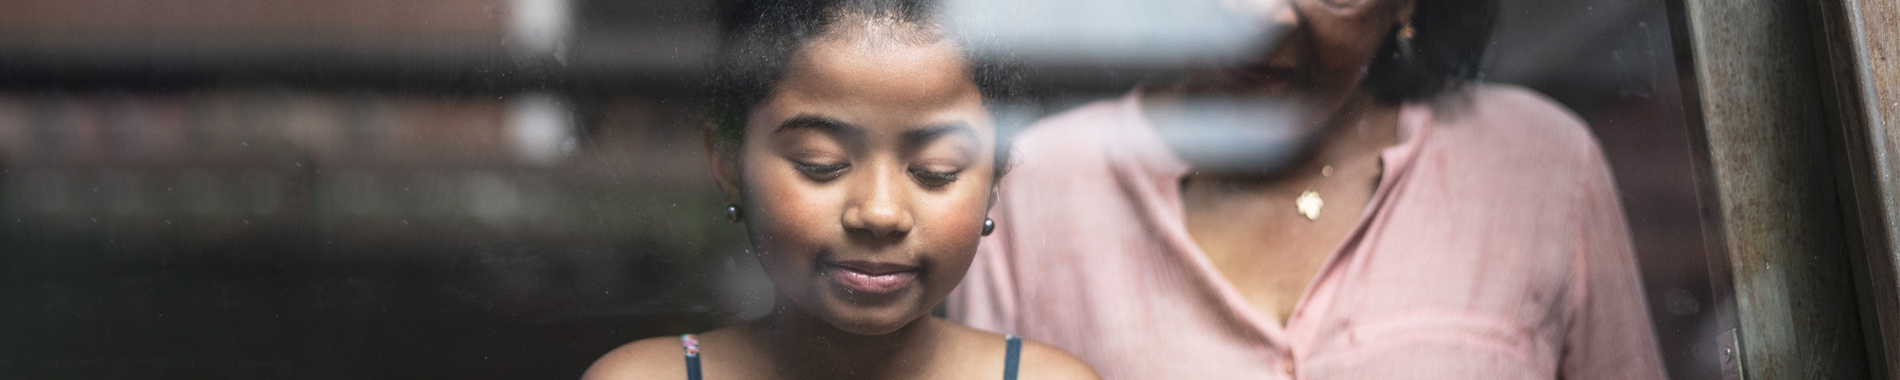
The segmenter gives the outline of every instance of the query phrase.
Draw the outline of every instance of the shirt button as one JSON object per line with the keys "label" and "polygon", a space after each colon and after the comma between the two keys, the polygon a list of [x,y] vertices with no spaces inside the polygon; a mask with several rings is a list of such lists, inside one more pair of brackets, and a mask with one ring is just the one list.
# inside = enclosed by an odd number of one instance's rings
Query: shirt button
{"label": "shirt button", "polygon": [[1288,378],[1294,378],[1295,372],[1294,367],[1290,364],[1282,367],[1283,374]]}

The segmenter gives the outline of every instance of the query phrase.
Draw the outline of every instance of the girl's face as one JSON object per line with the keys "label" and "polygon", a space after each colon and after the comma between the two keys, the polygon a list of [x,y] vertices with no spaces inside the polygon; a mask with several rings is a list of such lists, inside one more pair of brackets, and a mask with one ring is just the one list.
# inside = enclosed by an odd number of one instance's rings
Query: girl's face
{"label": "girl's face", "polygon": [[848,332],[870,335],[889,333],[925,315],[960,282],[972,260],[991,195],[995,129],[956,45],[944,39],[921,43],[848,31],[816,39],[794,56],[781,81],[766,100],[752,109],[737,162],[714,162],[727,189],[736,188],[755,253],[781,293],[806,312]]}

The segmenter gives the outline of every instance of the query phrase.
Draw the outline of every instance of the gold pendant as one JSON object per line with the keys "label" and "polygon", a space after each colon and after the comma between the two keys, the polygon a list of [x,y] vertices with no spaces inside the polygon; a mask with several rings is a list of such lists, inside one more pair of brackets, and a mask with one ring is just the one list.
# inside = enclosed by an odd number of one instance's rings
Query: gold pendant
{"label": "gold pendant", "polygon": [[1298,212],[1310,221],[1316,220],[1319,215],[1324,203],[1317,193],[1309,190],[1302,193],[1296,200],[1296,205]]}

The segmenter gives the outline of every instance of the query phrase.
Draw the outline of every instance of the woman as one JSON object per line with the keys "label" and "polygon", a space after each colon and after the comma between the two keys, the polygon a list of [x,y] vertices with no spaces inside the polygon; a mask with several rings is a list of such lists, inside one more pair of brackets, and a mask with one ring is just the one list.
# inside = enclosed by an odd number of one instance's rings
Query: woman
{"label": "woman", "polygon": [[1480,378],[1651,379],[1663,376],[1621,210],[1604,158],[1582,122],[1553,101],[1518,87],[1472,84],[1497,10],[1494,0],[1235,0],[1228,5],[1255,16],[1278,41],[1254,57],[1216,65],[1175,83],[1137,89],[1122,99],[1100,102],[1045,119],[1017,138],[1018,166],[992,214],[1000,229],[983,244],[967,280],[949,301],[952,318],[977,327],[1036,338],[1075,353],[1111,379],[1210,378],[1423,379]]}
{"label": "woman", "polygon": [[1093,372],[1074,357],[1045,345],[969,328],[928,315],[963,278],[979,241],[991,228],[985,217],[1000,170],[997,130],[986,109],[974,66],[930,19],[931,10],[921,1],[842,0],[770,0],[730,4],[723,74],[713,104],[720,121],[705,136],[715,178],[728,199],[725,216],[746,226],[754,252],[777,289],[776,306],[764,318],[696,335],[653,338],[630,343],[602,356],[584,376],[590,379],[988,379],[1093,379]]}

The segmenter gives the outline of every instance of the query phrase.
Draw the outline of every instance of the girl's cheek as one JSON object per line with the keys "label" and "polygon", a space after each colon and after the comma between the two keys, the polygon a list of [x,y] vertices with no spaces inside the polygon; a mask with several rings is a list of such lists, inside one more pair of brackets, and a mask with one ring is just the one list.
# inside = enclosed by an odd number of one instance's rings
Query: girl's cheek
{"label": "girl's cheek", "polygon": [[941,245],[948,245],[943,249],[935,249],[930,252],[954,252],[967,255],[962,246],[967,245],[971,251],[981,238],[982,221],[986,218],[986,206],[988,199],[987,186],[981,191],[971,191],[950,199],[942,199],[932,208],[935,214],[924,219],[932,221],[936,228],[941,234],[934,239]]}
{"label": "girl's cheek", "polygon": [[[759,166],[746,167],[747,195],[746,215],[748,227],[754,230],[758,238],[752,242],[763,252],[770,255],[768,262],[790,262],[803,253],[810,252],[824,232],[824,222],[837,223],[837,218],[826,218],[823,211],[826,198],[822,192],[800,185],[797,172],[788,169],[773,171]],[[782,268],[767,268],[774,271]]]}

